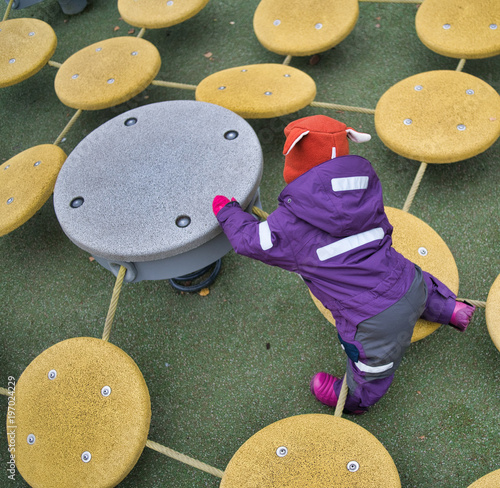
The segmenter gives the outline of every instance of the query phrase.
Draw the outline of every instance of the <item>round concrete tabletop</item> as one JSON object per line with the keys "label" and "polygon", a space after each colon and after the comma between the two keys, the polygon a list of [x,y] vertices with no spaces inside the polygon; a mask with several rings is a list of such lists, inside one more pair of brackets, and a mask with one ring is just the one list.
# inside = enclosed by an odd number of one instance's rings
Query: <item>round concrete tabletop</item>
{"label": "round concrete tabletop", "polygon": [[12,19],[0,22],[0,88],[13,85],[31,77],[45,66],[55,51],[57,44],[56,34],[50,25],[38,19],[26,18]]}
{"label": "round concrete tabletop", "polygon": [[255,12],[253,22],[254,31],[260,43],[267,49],[278,54],[296,56],[306,56],[326,51],[334,47],[347,37],[355,27],[359,14],[358,0],[309,0],[300,2],[285,0],[261,0]]}
{"label": "round concrete tabletop", "polygon": [[205,7],[209,0],[184,0],[180,1],[174,0],[167,0],[160,2],[157,0],[143,0],[139,2],[136,0],[118,0],[117,8],[120,14],[125,21],[131,25],[138,27],[143,27],[149,29],[156,29],[169,27],[181,23],[197,14]]}
{"label": "round concrete tabletop", "polygon": [[500,484],[500,469],[492,472],[482,477],[470,485],[469,488],[497,488]]}
{"label": "round concrete tabletop", "polygon": [[281,64],[264,63],[231,68],[214,73],[203,80],[198,85],[196,91],[196,100],[217,104],[231,110],[245,118],[267,118],[280,116],[298,111],[311,103],[316,95],[316,86],[314,80],[307,74],[297,69]]}
{"label": "round concrete tabletop", "polygon": [[97,110],[112,107],[129,100],[144,90],[153,80],[158,73],[161,65],[161,55],[155,46],[147,40],[135,37],[117,37],[97,42],[80,50],[68,58],[59,69],[54,81],[54,86],[56,94],[62,103],[72,108],[86,110]]}
{"label": "round concrete tabletop", "polygon": [[466,73],[447,70],[436,70],[413,75],[395,84],[384,93],[377,103],[375,114],[375,125],[378,136],[387,147],[403,157],[428,163],[451,163],[471,158],[488,149],[500,135],[500,97],[493,87],[481,79]]}
{"label": "round concrete tabletop", "polygon": [[53,192],[54,185],[59,171],[66,158],[64,151],[54,144],[43,144],[27,149],[0,165],[0,237],[16,229],[32,217],[45,203]]}
{"label": "round concrete tabletop", "polygon": [[495,346],[500,350],[500,275],[498,275],[491,288],[488,295],[486,305],[486,320],[488,331]]}
{"label": "round concrete tabletop", "polygon": [[422,43],[430,49],[444,56],[455,58],[475,59],[491,57],[500,54],[500,34],[498,25],[500,17],[500,2],[493,0],[472,1],[468,0],[425,0],[417,11],[415,22],[416,32]]}
{"label": "round concrete tabletop", "polygon": [[220,488],[276,488],[280,487],[297,488],[307,487],[311,488],[330,487],[396,488],[401,486],[397,469],[390,455],[381,443],[369,432],[362,427],[348,420],[330,415],[318,414],[306,414],[283,419],[268,426],[255,434],[243,444],[230,461],[224,473]]}
{"label": "round concrete tabletop", "polygon": [[116,261],[150,261],[172,257],[196,248],[218,236],[221,230],[212,211],[212,199],[219,194],[236,198],[244,208],[250,204],[259,187],[263,166],[262,150],[256,134],[245,120],[225,108],[203,102],[189,101],[169,101],[147,105],[127,112],[105,123],[82,140],[69,156],[59,173],[54,192],[54,204],[57,217],[66,235],[79,247],[98,257]]}
{"label": "round concrete tabletop", "polygon": [[102,340],[89,337],[79,337],[62,341],[47,349],[34,359],[21,375],[16,385],[15,420],[13,428],[7,417],[7,429],[12,428],[16,435],[15,456],[16,466],[23,477],[32,487],[85,487],[104,488],[116,486],[133,468],[145,447],[149,430],[151,414],[150,398],[146,383],[137,365],[122,349]]}

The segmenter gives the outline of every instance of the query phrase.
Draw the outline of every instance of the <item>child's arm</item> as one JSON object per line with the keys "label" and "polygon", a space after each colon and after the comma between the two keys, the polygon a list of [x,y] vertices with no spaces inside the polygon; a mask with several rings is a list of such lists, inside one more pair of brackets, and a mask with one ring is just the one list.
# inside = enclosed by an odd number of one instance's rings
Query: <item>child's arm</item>
{"label": "child's arm", "polygon": [[286,237],[279,228],[275,228],[267,221],[261,222],[251,215],[243,211],[237,201],[218,196],[214,199],[213,208],[214,212],[224,232],[228,238],[236,253],[259,260],[267,264],[284,268],[292,271],[296,270],[295,261],[289,245],[286,245]]}

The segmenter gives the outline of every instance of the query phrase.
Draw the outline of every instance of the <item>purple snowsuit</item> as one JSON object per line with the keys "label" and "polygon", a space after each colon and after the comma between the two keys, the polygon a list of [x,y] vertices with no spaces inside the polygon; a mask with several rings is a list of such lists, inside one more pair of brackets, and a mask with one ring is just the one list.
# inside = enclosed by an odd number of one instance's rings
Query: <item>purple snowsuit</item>
{"label": "purple snowsuit", "polygon": [[[240,208],[236,202],[229,203],[218,212],[217,218],[234,249],[238,253],[299,274],[312,292],[333,315],[341,343],[348,357],[347,376],[349,393],[345,408],[349,411],[365,410],[385,394],[406,349],[410,344],[414,325],[420,316],[434,322],[449,323],[454,307],[456,297],[444,284],[428,273],[422,271],[392,247],[392,229],[384,210],[381,184],[370,162],[360,156],[348,155],[325,162],[311,169],[287,185],[278,198],[279,206],[264,222],[260,222]],[[339,395],[341,382],[336,382],[336,391]]]}

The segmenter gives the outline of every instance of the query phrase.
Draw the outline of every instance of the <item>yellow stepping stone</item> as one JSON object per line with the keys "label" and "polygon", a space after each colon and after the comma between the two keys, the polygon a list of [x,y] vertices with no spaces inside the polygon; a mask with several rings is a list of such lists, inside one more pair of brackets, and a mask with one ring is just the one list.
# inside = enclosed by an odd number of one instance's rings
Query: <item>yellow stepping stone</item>
{"label": "yellow stepping stone", "polygon": [[209,0],[118,0],[118,9],[123,19],[131,25],[138,27],[152,29],[164,28],[178,24],[194,16],[205,7]]}
{"label": "yellow stepping stone", "polygon": [[421,73],[402,80],[385,92],[377,104],[375,114],[375,124],[378,135],[385,145],[398,154],[407,158],[428,163],[452,163],[473,157],[489,148],[500,135],[500,96],[490,85],[476,77],[462,72],[440,70]]}
{"label": "yellow stepping stone", "polygon": [[416,20],[416,31],[422,43],[431,50],[444,56],[463,59],[486,58],[500,54],[500,2],[496,0],[425,0],[417,11]]}
{"label": "yellow stepping stone", "polygon": [[299,70],[282,64],[256,64],[227,69],[213,74],[204,79],[197,87],[195,95],[197,101],[202,101],[222,106],[236,113],[244,118],[266,118],[275,117],[295,112],[309,105],[314,99],[316,95],[316,86],[314,81],[310,76]]}
{"label": "yellow stepping stone", "polygon": [[12,19],[0,22],[0,88],[16,84],[36,74],[49,61],[55,50],[57,45],[56,35],[51,26],[40,20],[29,18],[21,18],[19,19]]}
{"label": "yellow stepping stone", "polygon": [[[14,422],[16,443],[16,465],[21,475],[31,486],[41,488],[91,487],[95,488],[116,486],[130,471],[136,463],[146,444],[151,414],[149,393],[143,377],[138,367],[128,355],[117,347],[100,339],[82,337],[65,340],[51,347],[35,358],[22,374],[16,386],[16,413]],[[13,430],[7,417],[7,433]]]}
{"label": "yellow stepping stone", "polygon": [[500,485],[500,469],[488,474],[482,477],[470,485],[469,488],[498,488]]}
{"label": "yellow stepping stone", "polygon": [[[418,265],[425,271],[429,272],[445,284],[456,294],[459,287],[459,278],[457,266],[450,250],[440,236],[428,225],[416,217],[404,211],[386,206],[385,210],[390,222],[394,226],[393,237],[393,247],[408,259]],[[439,328],[441,324],[435,323],[420,319],[415,326],[412,338],[413,342],[423,339]],[[335,321],[329,310],[324,307],[318,299],[311,294],[315,304],[329,322],[335,325]]]}
{"label": "yellow stepping stone", "polygon": [[362,427],[348,420],[330,415],[320,414],[307,414],[287,418],[271,424],[255,434],[243,444],[230,461],[223,475],[220,488],[277,488],[281,487],[294,488],[321,488],[325,487],[348,488],[356,487],[371,488],[396,488],[401,486],[397,469],[390,455],[381,443],[369,432]]}
{"label": "yellow stepping stone", "polygon": [[67,156],[62,149],[54,145],[46,144],[33,147],[20,153],[7,161],[0,166],[0,237],[16,229],[32,217],[45,203],[53,191],[58,174]]}
{"label": "yellow stepping stone", "polygon": [[254,31],[260,43],[267,49],[278,54],[296,56],[305,56],[325,51],[334,47],[347,37],[354,28],[358,18],[359,12],[358,0],[261,0],[255,12],[253,22]]}
{"label": "yellow stepping stone", "polygon": [[75,109],[92,110],[108,108],[129,100],[149,86],[159,71],[161,63],[160,54],[154,45],[144,39],[133,37],[117,37],[93,44],[79,51],[66,60],[59,69],[55,79],[55,91],[60,100],[66,105]]}
{"label": "yellow stepping stone", "polygon": [[485,314],[486,316],[487,327],[492,340],[499,351],[500,349],[500,274],[496,279],[491,288],[487,297],[486,310]]}

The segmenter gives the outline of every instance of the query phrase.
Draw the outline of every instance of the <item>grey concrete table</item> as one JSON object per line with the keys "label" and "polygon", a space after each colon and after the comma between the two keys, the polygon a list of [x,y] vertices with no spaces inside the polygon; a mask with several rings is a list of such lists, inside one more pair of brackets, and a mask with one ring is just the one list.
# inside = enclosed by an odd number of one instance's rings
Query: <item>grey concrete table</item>
{"label": "grey concrete table", "polygon": [[59,174],[54,191],[55,212],[63,230],[72,242],[95,257],[98,262],[116,275],[121,264],[127,268],[125,281],[134,282],[143,280],[176,278],[201,269],[215,262],[231,249],[230,243],[222,232],[212,211],[212,198],[218,194],[236,198],[244,208],[250,209],[256,202],[263,168],[262,150],[256,134],[245,120],[227,109],[203,102],[187,101],[167,101],[144,106],[129,111],[105,123],[83,139],[68,157]]}

